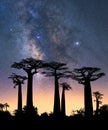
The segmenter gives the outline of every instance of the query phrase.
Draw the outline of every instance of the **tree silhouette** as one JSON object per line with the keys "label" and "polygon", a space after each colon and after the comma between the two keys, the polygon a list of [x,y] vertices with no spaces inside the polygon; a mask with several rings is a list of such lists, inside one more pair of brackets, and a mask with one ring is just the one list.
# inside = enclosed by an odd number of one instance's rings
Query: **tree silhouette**
{"label": "tree silhouette", "polygon": [[94,114],[98,115],[99,109],[99,105],[102,104],[101,98],[102,99],[103,98],[103,94],[98,91],[94,92],[93,91],[93,95],[95,98],[94,102],[95,100],[96,103],[96,113]]}
{"label": "tree silhouette", "polygon": [[91,67],[84,67],[77,69],[77,68],[73,70],[72,75],[72,79],[76,80],[76,82],[77,80],[79,84],[83,84],[84,86],[84,100],[85,112],[85,116],[87,117],[91,117],[93,115],[93,111],[92,98],[91,88],[91,84],[90,82],[94,81],[105,75],[104,73],[99,73],[100,69],[101,68]]}
{"label": "tree silhouette", "polygon": [[29,58],[23,59],[18,63],[14,62],[16,63],[13,63],[11,67],[13,68],[22,69],[26,72],[28,77],[27,90],[27,101],[26,99],[27,112],[30,113],[34,110],[33,103],[33,75],[39,72],[37,70],[41,68],[42,66],[43,61],[41,60],[35,59],[31,57]]}
{"label": "tree silhouette", "polygon": [[61,63],[53,61],[53,62],[46,63],[46,68],[48,71],[42,73],[45,74],[45,75],[50,77],[53,76],[54,78],[55,83],[54,98],[54,102],[53,113],[55,116],[59,116],[60,114],[60,101],[59,88],[59,84],[58,80],[62,77],[63,79],[65,76],[65,72],[62,72],[67,69],[69,68],[67,68],[65,63]]}
{"label": "tree silhouette", "polygon": [[[33,114],[31,117],[32,117],[32,118],[36,116],[38,116],[38,108],[34,106],[33,107],[33,112],[32,110]],[[25,105],[23,108],[23,113],[26,114],[27,110],[27,106]]]}
{"label": "tree silhouette", "polygon": [[8,77],[12,79],[14,84],[15,84],[14,87],[15,89],[17,85],[18,87],[18,104],[17,108],[18,110],[17,111],[19,114],[22,113],[22,84],[24,84],[24,80],[28,79],[27,78],[26,76],[17,75],[15,73],[11,74],[11,75],[12,76]]}
{"label": "tree silhouette", "polygon": [[99,114],[105,118],[106,116],[108,119],[108,104],[105,104],[101,106],[99,110]]}
{"label": "tree silhouette", "polygon": [[0,111],[3,111],[4,105],[5,104],[0,103]]}
{"label": "tree silhouette", "polygon": [[65,116],[66,114],[65,101],[65,90],[70,90],[71,89],[70,85],[65,82],[64,82],[60,84],[62,88],[62,92],[61,105],[61,112],[62,116]]}
{"label": "tree silhouette", "polygon": [[9,104],[7,103],[4,104],[5,110],[6,112],[7,110],[7,109],[9,106]]}

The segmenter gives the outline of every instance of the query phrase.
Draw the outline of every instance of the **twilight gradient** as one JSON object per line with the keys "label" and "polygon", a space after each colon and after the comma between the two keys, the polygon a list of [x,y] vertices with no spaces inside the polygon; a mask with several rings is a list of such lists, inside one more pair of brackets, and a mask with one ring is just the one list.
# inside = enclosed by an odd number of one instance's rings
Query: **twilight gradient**
{"label": "twilight gradient", "polygon": [[[48,61],[52,61],[53,60],[61,62],[65,62],[69,67],[72,71],[75,67],[90,66],[100,67],[102,72],[105,72],[106,75],[100,79],[92,83],[92,91],[99,91],[104,94],[103,101],[103,105],[108,103],[108,66],[108,35],[107,37],[108,31],[108,1],[104,0],[41,0],[0,0],[0,62],[0,102],[4,103],[7,102],[10,106],[10,111],[16,110],[17,106],[17,89],[13,89],[12,81],[8,78],[12,72],[21,73],[24,71],[18,71],[10,67],[13,62],[17,62],[24,58],[32,56],[32,57],[37,58]],[[37,74],[34,78],[34,103],[38,108],[39,113],[45,112],[52,112],[53,106],[53,92],[54,94],[53,78],[47,78]],[[68,80],[72,87],[72,91],[66,91],[66,108],[67,114],[71,114],[72,110],[76,109],[83,108],[83,86],[72,80]],[[26,102],[26,81],[23,90],[23,106]],[[95,104],[93,101],[94,105],[95,110]]]}

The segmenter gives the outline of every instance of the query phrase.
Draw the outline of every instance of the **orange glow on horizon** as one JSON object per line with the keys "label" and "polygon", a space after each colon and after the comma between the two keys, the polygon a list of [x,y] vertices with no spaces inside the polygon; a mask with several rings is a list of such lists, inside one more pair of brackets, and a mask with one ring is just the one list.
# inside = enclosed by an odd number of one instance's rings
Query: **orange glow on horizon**
{"label": "orange glow on horizon", "polygon": [[[54,94],[54,87],[52,87],[46,83],[44,83],[44,88],[42,83],[39,87],[33,86],[33,102],[34,106],[38,108],[38,113],[39,115],[45,112],[49,113],[53,112]],[[72,90],[66,91],[65,91],[66,109],[66,115],[72,115],[72,111],[74,110],[77,110],[81,108],[84,108],[84,90],[83,86],[78,84],[79,83],[74,83],[72,86]],[[12,114],[14,110],[17,109],[17,87],[15,90],[13,87],[9,87],[8,91],[7,89],[6,91],[5,88],[0,93],[0,102],[3,103],[8,103],[10,107],[8,109]],[[98,87],[93,85],[91,85],[95,87],[92,87],[92,92],[97,90],[104,94],[102,101],[103,102],[102,105],[104,104],[108,104],[108,93],[106,90],[105,92],[105,87]],[[23,101],[23,107],[26,103],[26,86],[25,85],[22,89],[22,91],[23,97],[22,95]],[[95,111],[95,107],[94,96],[93,98],[93,105]],[[61,87],[60,89],[60,99],[61,97]]]}

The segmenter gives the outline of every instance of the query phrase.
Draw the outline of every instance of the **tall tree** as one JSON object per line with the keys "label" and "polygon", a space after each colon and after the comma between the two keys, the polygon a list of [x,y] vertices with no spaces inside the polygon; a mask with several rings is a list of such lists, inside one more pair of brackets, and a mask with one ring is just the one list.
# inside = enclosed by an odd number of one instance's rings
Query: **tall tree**
{"label": "tall tree", "polygon": [[94,91],[96,92],[93,92],[93,97],[94,95],[95,99],[94,101],[96,102],[96,110],[95,114],[98,115],[99,109],[99,105],[102,104],[102,101],[101,101],[103,97],[103,94],[98,91]]}
{"label": "tall tree", "polygon": [[65,73],[64,70],[69,69],[67,68],[65,63],[61,63],[53,61],[53,62],[46,63],[46,67],[47,71],[42,73],[45,74],[45,75],[50,77],[53,76],[54,78],[55,85],[54,96],[54,102],[53,113],[55,116],[59,116],[60,114],[60,101],[59,88],[59,84],[58,80],[62,77],[64,77]]}
{"label": "tall tree", "polygon": [[64,82],[60,84],[62,88],[62,92],[61,103],[61,112],[62,116],[65,116],[66,114],[65,99],[65,90],[70,90],[71,89],[70,85],[65,82]]}
{"label": "tall tree", "polygon": [[84,86],[84,100],[85,112],[85,116],[87,117],[91,117],[93,115],[93,111],[92,98],[91,86],[91,82],[96,80],[105,75],[104,73],[100,73],[99,70],[100,72],[100,68],[94,67],[83,67],[81,68],[77,69],[79,68],[77,68],[73,70],[72,75],[72,79],[76,80],[76,82],[77,80],[79,84],[83,84]]}
{"label": "tall tree", "polygon": [[27,101],[26,99],[27,112],[30,113],[33,111],[34,111],[33,102],[33,75],[39,72],[37,70],[41,68],[43,63],[43,61],[38,59],[35,59],[31,57],[30,58],[22,59],[20,62],[16,63],[16,62],[11,65],[12,68],[22,69],[26,72],[28,77],[27,88]]}
{"label": "tall tree", "polygon": [[14,73],[12,74],[10,75],[12,76],[8,77],[12,79],[14,84],[14,88],[16,88],[17,85],[18,87],[18,101],[17,110],[19,114],[22,113],[22,84],[24,84],[24,80],[28,79],[27,78],[26,76],[17,75]]}

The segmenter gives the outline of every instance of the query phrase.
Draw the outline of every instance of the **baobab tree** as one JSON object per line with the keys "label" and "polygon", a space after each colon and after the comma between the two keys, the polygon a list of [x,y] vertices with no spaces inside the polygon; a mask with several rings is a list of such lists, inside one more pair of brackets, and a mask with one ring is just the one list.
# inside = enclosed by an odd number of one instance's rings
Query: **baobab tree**
{"label": "baobab tree", "polygon": [[26,108],[27,113],[32,113],[30,112],[34,111],[33,102],[33,75],[39,72],[37,70],[41,68],[42,68],[43,62],[42,60],[32,58],[31,56],[30,58],[22,59],[20,62],[16,63],[16,62],[11,65],[12,68],[20,69],[24,70],[27,74],[28,81],[27,84],[27,94],[26,107],[27,109]]}
{"label": "baobab tree", "polygon": [[77,68],[73,70],[72,75],[72,79],[76,80],[76,82],[77,80],[79,84],[83,84],[84,86],[84,100],[85,112],[85,116],[87,117],[91,117],[93,114],[93,110],[92,97],[91,86],[91,82],[96,80],[105,75],[104,73],[100,73],[99,70],[100,72],[100,68],[92,67],[84,67],[77,69]]}
{"label": "baobab tree", "polygon": [[60,84],[62,88],[62,92],[61,103],[61,115],[64,116],[66,115],[66,111],[65,102],[65,90],[70,90],[71,89],[70,85],[65,82],[64,82]]}
{"label": "baobab tree", "polygon": [[61,63],[53,61],[52,62],[46,63],[46,70],[48,71],[44,72],[41,73],[45,74],[45,76],[49,76],[49,77],[53,76],[54,78],[55,85],[54,96],[54,102],[53,113],[55,116],[59,116],[60,114],[60,102],[59,87],[59,82],[58,81],[61,77],[64,78],[65,74],[64,70],[65,70],[69,69],[67,68],[65,63]]}
{"label": "baobab tree", "polygon": [[94,95],[95,99],[94,101],[96,102],[96,110],[95,114],[98,115],[99,109],[99,105],[102,104],[102,101],[101,101],[103,97],[103,94],[98,91],[94,91],[96,92],[93,92],[93,97]]}
{"label": "baobab tree", "polygon": [[17,85],[18,87],[18,102],[17,111],[19,114],[22,113],[22,84],[24,84],[24,81],[28,78],[25,76],[17,75],[15,73],[11,74],[11,75],[12,76],[8,77],[12,79],[14,84],[14,88],[16,88]]}

